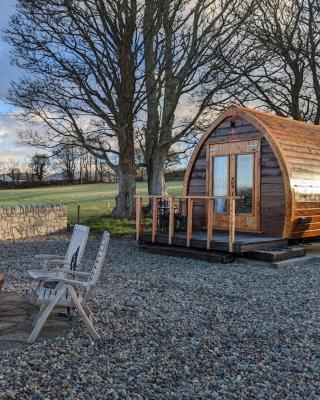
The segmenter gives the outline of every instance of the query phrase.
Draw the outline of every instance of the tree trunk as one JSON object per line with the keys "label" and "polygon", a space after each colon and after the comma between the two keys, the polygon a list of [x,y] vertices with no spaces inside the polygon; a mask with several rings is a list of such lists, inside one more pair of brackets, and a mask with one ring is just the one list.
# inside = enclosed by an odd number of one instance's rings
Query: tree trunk
{"label": "tree trunk", "polygon": [[118,178],[118,194],[116,198],[116,206],[112,213],[113,216],[117,218],[134,218],[135,214],[135,199],[134,197],[136,193],[136,175],[135,154],[133,136],[133,126],[127,127],[123,128],[122,134],[118,133],[119,143],[119,163],[116,169],[116,171]]}
{"label": "tree trunk", "polygon": [[130,166],[130,163],[121,163],[117,169],[118,181],[118,194],[116,197],[116,206],[112,213],[112,216],[118,218],[134,218],[135,214],[135,198],[136,190],[135,169]]}
{"label": "tree trunk", "polygon": [[148,184],[148,195],[163,195],[163,190],[164,176],[163,172],[165,159],[163,160],[159,143],[160,122],[159,107],[159,93],[157,89],[156,68],[157,63],[154,45],[156,36],[160,28],[159,21],[156,16],[157,15],[158,3],[154,1],[147,1],[145,4],[145,10],[143,23],[144,43],[144,53],[146,69],[147,72],[145,82],[146,87],[147,117],[147,124],[145,134],[146,158],[146,165]]}
{"label": "tree trunk", "polygon": [[148,191],[149,195],[165,195],[166,193],[165,177],[164,176],[165,164],[167,156],[167,149],[160,147],[153,150],[152,157],[148,161],[147,169],[148,173]]}

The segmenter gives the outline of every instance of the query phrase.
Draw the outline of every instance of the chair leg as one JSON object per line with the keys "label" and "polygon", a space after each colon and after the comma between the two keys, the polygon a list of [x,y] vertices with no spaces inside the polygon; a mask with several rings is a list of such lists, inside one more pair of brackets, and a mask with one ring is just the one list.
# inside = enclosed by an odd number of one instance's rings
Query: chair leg
{"label": "chair leg", "polygon": [[35,286],[34,284],[34,288],[31,290],[30,301],[31,302],[32,302],[36,295],[38,289],[42,283],[43,282],[41,279],[40,282],[39,280]]}
{"label": "chair leg", "polygon": [[50,314],[59,300],[66,290],[66,286],[62,286],[57,292],[56,296],[49,302],[43,305],[40,310],[36,318],[36,324],[34,328],[27,341],[29,344],[34,342],[39,334],[42,328]]}
{"label": "chair leg", "polygon": [[68,290],[72,298],[73,302],[75,306],[82,318],[89,332],[93,339],[100,339],[100,337],[93,326],[83,308],[79,299],[78,298],[74,289],[71,285],[68,285]]}
{"label": "chair leg", "polygon": [[93,323],[97,324],[98,322],[93,313],[87,304],[86,303],[85,307],[83,307],[87,314],[91,323]]}
{"label": "chair leg", "polygon": [[37,314],[37,315],[32,324],[32,327],[34,327],[41,316],[48,305],[49,301],[44,302],[41,306],[40,309]]}

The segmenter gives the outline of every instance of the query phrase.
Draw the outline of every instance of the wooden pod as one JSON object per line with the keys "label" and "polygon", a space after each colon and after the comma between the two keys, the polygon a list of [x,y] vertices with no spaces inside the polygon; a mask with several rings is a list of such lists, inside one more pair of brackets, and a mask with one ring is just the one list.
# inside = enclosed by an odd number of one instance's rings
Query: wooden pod
{"label": "wooden pod", "polygon": [[[224,175],[229,179],[225,195],[240,195],[237,183],[241,181],[241,174],[247,173],[248,165],[241,171],[241,156],[252,168],[252,177],[249,175],[251,199],[246,205],[246,212],[241,211],[241,205],[237,206],[236,217],[236,230],[270,236],[277,236],[288,239],[320,236],[320,127],[310,124],[243,107],[231,106],[207,129],[195,149],[187,168],[184,183],[183,196],[210,196],[220,194],[215,192],[215,181],[223,180]],[[213,209],[213,230],[228,230],[229,218],[227,205],[219,210]],[[195,202],[193,212],[193,226],[201,228],[207,225],[208,210],[202,204]],[[226,168],[219,167],[218,161],[225,162]]]}

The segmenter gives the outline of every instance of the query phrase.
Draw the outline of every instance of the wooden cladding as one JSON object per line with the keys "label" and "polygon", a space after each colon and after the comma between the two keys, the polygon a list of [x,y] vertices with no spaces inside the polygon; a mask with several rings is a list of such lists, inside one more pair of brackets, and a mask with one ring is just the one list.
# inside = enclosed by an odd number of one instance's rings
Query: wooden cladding
{"label": "wooden cladding", "polygon": [[257,139],[251,140],[242,140],[241,139],[229,142],[219,143],[208,145],[209,156],[214,156],[228,154],[233,153],[231,154],[249,153],[260,152],[260,141],[256,140]]}
{"label": "wooden cladding", "polygon": [[282,234],[285,218],[285,208],[286,204],[285,195],[285,190],[282,173],[277,159],[272,149],[266,139],[263,138],[261,142],[261,182],[260,186],[261,202],[261,230],[270,235],[281,236]]}
{"label": "wooden cladding", "polygon": [[[292,238],[320,236],[319,224],[320,216],[320,127],[310,124],[261,112],[247,108],[233,106],[220,116],[209,128],[203,136],[193,154],[187,169],[184,187],[184,195],[207,195],[212,193],[208,176],[211,168],[209,158],[222,153],[232,146],[239,154],[244,150],[245,142],[252,142],[253,148],[256,140],[261,139],[260,154],[260,230],[263,235],[278,235],[284,238]],[[194,207],[193,213],[195,222],[200,227],[206,226],[206,214],[207,210],[203,207]],[[228,224],[228,219],[221,216],[221,224],[224,229]]]}

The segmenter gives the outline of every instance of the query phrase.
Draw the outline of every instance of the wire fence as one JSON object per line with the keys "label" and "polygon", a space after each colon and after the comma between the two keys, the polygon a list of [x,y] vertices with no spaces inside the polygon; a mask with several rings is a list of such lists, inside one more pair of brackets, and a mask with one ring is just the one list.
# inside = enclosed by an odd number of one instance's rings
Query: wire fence
{"label": "wire fence", "polygon": [[89,225],[97,224],[101,218],[105,217],[109,217],[112,211],[114,205],[110,202],[107,201],[103,202],[88,203],[74,204],[68,204],[68,222],[70,225],[79,224],[85,224]]}
{"label": "wire fence", "polygon": [[134,235],[135,231],[135,220],[111,218],[111,214],[115,205],[115,201],[95,201],[97,202],[88,203],[68,204],[68,223],[71,227],[76,223],[82,224],[88,226],[95,231],[102,231],[107,230],[114,235]]}

